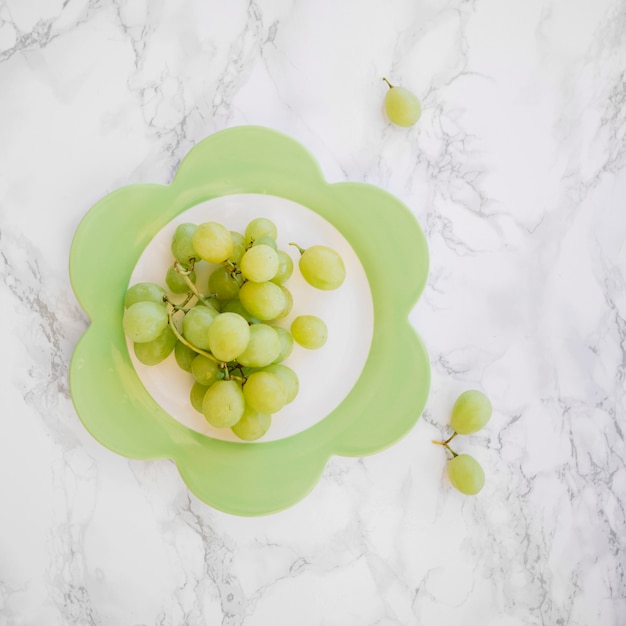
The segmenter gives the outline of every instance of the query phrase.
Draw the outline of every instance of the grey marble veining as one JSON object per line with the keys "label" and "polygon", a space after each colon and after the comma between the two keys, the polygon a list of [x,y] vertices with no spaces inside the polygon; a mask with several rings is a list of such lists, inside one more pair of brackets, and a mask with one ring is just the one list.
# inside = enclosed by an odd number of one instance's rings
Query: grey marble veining
{"label": "grey marble veining", "polygon": [[[617,0],[585,1],[309,2],[304,0],[212,1],[6,1],[0,4],[0,260],[2,319],[0,454],[0,626],[354,625],[619,626],[626,625],[626,447],[624,442],[626,395],[626,6]],[[408,436],[388,450],[363,459],[332,458],[313,492],[291,509],[261,518],[239,518],[215,511],[190,494],[171,461],[131,461],[107,451],[86,432],[72,407],[67,375],[74,346],[90,322],[74,298],[67,271],[71,237],[89,207],[116,187],[139,182],[169,183],[187,150],[210,133],[239,124],[261,124],[287,133],[311,150],[329,181],[367,181],[396,195],[415,213],[428,238],[431,263],[428,286],[410,317],[429,350],[433,374],[430,396],[422,418]],[[495,404],[494,416],[485,430],[459,441],[458,450],[474,454],[486,469],[487,485],[477,498],[462,497],[447,484],[444,451],[430,442],[448,433],[449,408],[460,391],[472,387],[483,389]],[[413,129],[389,126],[382,113],[383,75],[414,90],[423,102],[423,116]]]}

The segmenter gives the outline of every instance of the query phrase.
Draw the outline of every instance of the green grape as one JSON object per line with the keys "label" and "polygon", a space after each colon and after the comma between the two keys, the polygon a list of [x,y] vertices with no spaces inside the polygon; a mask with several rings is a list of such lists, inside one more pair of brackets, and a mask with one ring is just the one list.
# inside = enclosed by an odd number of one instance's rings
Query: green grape
{"label": "green grape", "polygon": [[134,352],[138,360],[145,365],[155,365],[166,359],[172,352],[177,341],[176,337],[171,328],[168,324],[160,335],[156,339],[147,342],[134,344]]}
{"label": "green grape", "polygon": [[140,283],[137,283],[130,287],[125,294],[124,305],[127,308],[138,302],[147,301],[163,304],[164,302],[163,298],[166,296],[166,291],[160,286],[155,283],[149,282],[144,282]]}
{"label": "green grape", "polygon": [[270,246],[263,244],[261,245],[256,245],[247,250],[243,256],[240,263],[240,269],[244,277],[251,281],[259,283],[271,280],[277,273],[279,265],[278,253]]}
{"label": "green grape", "polygon": [[234,361],[246,348],[250,339],[250,327],[245,319],[241,316],[235,313],[226,312],[217,315],[209,327],[208,332],[208,336],[209,348],[214,356],[221,361],[227,362]]}
{"label": "green grape", "polygon": [[257,412],[246,404],[242,417],[231,429],[234,434],[241,439],[247,441],[254,441],[266,434],[270,427],[271,423],[271,415]]}
{"label": "green grape", "polygon": [[208,388],[204,396],[202,406],[202,412],[209,424],[217,428],[230,428],[240,420],[243,415],[245,407],[244,396],[240,386],[235,380],[219,380]]}
{"label": "green grape", "polygon": [[261,367],[271,364],[279,354],[281,349],[281,342],[277,332],[274,328],[265,324],[260,323],[250,326],[249,342],[245,350],[237,357],[237,361],[241,364],[248,367]]}
{"label": "green grape", "polygon": [[215,297],[209,296],[204,298],[204,302],[200,304],[203,304],[209,308],[213,308],[217,312],[221,312],[222,302]]}
{"label": "green grape", "polygon": [[273,249],[274,251],[278,251],[278,248],[276,240],[269,236],[261,236],[256,239],[252,242],[252,246],[267,245]]}
{"label": "green grape", "polygon": [[456,433],[465,435],[475,433],[484,427],[488,422],[492,414],[492,405],[489,399],[482,392],[475,390],[469,390],[462,393],[458,398],[453,406],[451,418],[451,425]]}
{"label": "green grape", "polygon": [[448,463],[448,474],[451,484],[460,492],[467,495],[475,495],[483,488],[485,481],[485,474],[480,464],[472,456],[465,454],[460,454],[451,459]]}
{"label": "green grape", "polygon": [[240,262],[242,257],[246,250],[246,245],[245,238],[239,233],[235,231],[230,231],[233,241],[233,251],[228,258],[231,262],[238,265]]}
{"label": "green grape", "polygon": [[196,381],[193,384],[190,391],[190,402],[193,408],[200,413],[202,413],[203,400],[207,390],[210,387],[202,385]]}
{"label": "green grape", "polygon": [[321,347],[326,343],[328,333],[326,323],[317,316],[309,315],[301,315],[294,319],[291,326],[291,335],[296,342],[303,347],[309,349],[317,349]]}
{"label": "green grape", "polygon": [[285,296],[279,285],[269,282],[259,283],[248,281],[241,288],[239,294],[239,299],[246,310],[254,317],[263,321],[275,319],[281,314],[285,307]]}
{"label": "green grape", "polygon": [[221,263],[230,257],[234,249],[233,239],[229,231],[222,225],[216,222],[206,222],[197,226],[192,238],[192,243],[196,254],[205,261],[216,264]]}
{"label": "green grape", "polygon": [[277,364],[274,364],[264,367],[262,371],[274,374],[282,380],[285,386],[286,392],[286,400],[285,404],[289,404],[296,398],[299,391],[299,380],[294,370],[284,365]]}
{"label": "green grape", "polygon": [[230,312],[239,314],[251,324],[261,323],[259,319],[252,316],[245,308],[239,299],[232,299],[225,304],[221,312]]}
{"label": "green grape", "polygon": [[230,271],[223,266],[219,266],[209,275],[208,285],[210,293],[215,295],[220,300],[230,300],[237,297],[242,281],[242,280],[232,275]]}
{"label": "green grape", "polygon": [[280,320],[278,319],[283,319],[288,316],[291,311],[293,307],[293,297],[290,291],[283,285],[279,285],[285,297],[285,304],[283,309],[279,315],[275,319]]}
{"label": "green grape", "polygon": [[168,324],[168,316],[166,308],[162,302],[161,304],[151,301],[143,301],[132,304],[125,312],[123,318],[123,326],[125,333],[132,342],[137,343],[144,343],[156,339],[164,330]]}
{"label": "green grape", "polygon": [[[173,265],[167,269],[165,280],[167,285],[171,292],[178,294],[182,294],[190,291],[189,286],[180,273],[176,269]],[[191,282],[195,283],[196,279],[195,271],[192,271],[187,275]]]}
{"label": "green grape", "polygon": [[258,412],[271,414],[277,412],[285,405],[287,398],[287,391],[282,379],[275,374],[261,370],[253,372],[248,378],[243,387],[243,392],[246,403]]}
{"label": "green grape", "polygon": [[281,346],[278,356],[274,359],[274,363],[280,363],[289,357],[293,349],[293,345],[294,341],[290,333],[286,330],[278,326],[273,327],[277,334],[278,334]]}
{"label": "green grape", "polygon": [[198,354],[193,360],[191,366],[191,372],[197,382],[208,387],[217,380],[220,369],[217,363],[212,359]]}
{"label": "green grape", "polygon": [[178,260],[180,264],[186,268],[190,268],[196,255],[193,245],[192,239],[196,229],[196,225],[191,223],[185,223],[179,225],[176,229],[172,239],[171,250],[174,257]]}
{"label": "green grape", "polygon": [[419,119],[421,115],[421,105],[417,97],[411,92],[405,88],[392,85],[383,77],[389,88],[385,96],[384,105],[385,111],[390,121],[395,124],[400,126],[407,127],[414,125]]}
{"label": "green grape", "polygon": [[279,264],[278,269],[275,275],[271,280],[273,282],[277,284],[282,284],[290,278],[293,272],[293,260],[285,251],[279,250],[277,252]]}
{"label": "green grape", "polygon": [[183,319],[182,325],[183,335],[192,345],[202,350],[209,350],[208,331],[213,321],[219,314],[212,308],[201,305],[197,305],[188,312]]}
{"label": "green grape", "polygon": [[341,257],[336,251],[329,247],[321,245],[315,245],[305,249],[299,248],[301,255],[299,262],[300,271],[304,279],[311,285],[321,290],[333,290],[338,288],[344,282],[346,275],[345,265]]}
{"label": "green grape", "polygon": [[267,236],[275,240],[277,239],[278,233],[276,226],[271,220],[262,217],[253,219],[247,226],[245,230],[245,237],[246,243],[250,244],[261,237]]}
{"label": "green grape", "polygon": [[197,352],[196,352],[180,341],[177,341],[174,350],[175,359],[179,367],[184,371],[191,372],[191,367],[193,359],[197,356]]}

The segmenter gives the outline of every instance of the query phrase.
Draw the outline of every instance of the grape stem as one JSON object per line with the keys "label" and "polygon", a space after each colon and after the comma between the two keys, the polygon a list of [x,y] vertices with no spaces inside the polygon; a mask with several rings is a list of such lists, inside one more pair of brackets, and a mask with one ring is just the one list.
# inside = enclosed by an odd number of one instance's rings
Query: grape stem
{"label": "grape stem", "polygon": [[192,293],[188,293],[186,296],[185,300],[179,305],[173,305],[175,306],[179,306],[181,310],[185,310],[182,308],[185,307],[190,301],[193,298],[194,294]]}
{"label": "grape stem", "polygon": [[219,363],[220,368],[222,368],[224,373],[224,377],[223,380],[227,380],[225,381],[231,380],[230,371],[229,371],[227,363],[223,362]]}
{"label": "grape stem", "polygon": [[451,441],[456,437],[458,433],[456,432],[454,432],[448,439],[443,442],[436,442],[439,443],[447,444]]}
{"label": "grape stem", "polygon": [[217,359],[210,353],[200,349],[195,346],[186,340],[183,336],[178,330],[174,321],[173,316],[176,311],[173,308],[168,310],[168,320],[172,331],[178,340],[196,353],[206,357],[212,360],[222,367],[226,365]]}
{"label": "grape stem", "polygon": [[227,270],[232,278],[236,279],[242,274],[238,267],[235,263],[227,259],[227,260],[222,263],[223,267]]}
{"label": "grape stem", "polygon": [[301,255],[304,254],[305,250],[296,243],[292,242],[290,242],[289,245],[294,246],[298,249]]}
{"label": "grape stem", "polygon": [[179,273],[188,286],[190,291],[204,304],[209,307],[214,308],[210,302],[207,297],[200,292],[192,281],[189,277],[191,270],[187,270],[175,259],[174,264],[175,271]]}
{"label": "grape stem", "polygon": [[170,305],[173,309],[174,314],[175,312],[182,311],[186,314],[190,309],[185,307],[194,296],[194,293],[188,292],[184,301],[180,304],[176,304],[170,301],[167,295],[163,296],[163,302]]}
{"label": "grape stem", "polygon": [[441,445],[447,449],[453,456],[453,458],[459,455],[453,450],[452,450],[446,442],[436,441],[434,439],[432,443],[439,445]]}
{"label": "grape stem", "polygon": [[182,275],[189,275],[193,272],[195,265],[195,258],[191,257],[189,260],[190,264],[189,268],[186,268],[175,258],[173,263],[177,272]]}
{"label": "grape stem", "polygon": [[388,78],[383,77],[382,80],[388,85],[389,89],[395,88],[393,87],[395,86],[391,84],[387,79]]}
{"label": "grape stem", "polygon": [[453,450],[448,446],[449,442],[453,440],[457,435],[459,433],[455,432],[445,441],[432,440],[432,444],[440,445],[444,447],[450,452],[452,453],[453,457],[453,458],[459,455]]}
{"label": "grape stem", "polygon": [[224,372],[224,380],[233,380],[237,381],[241,383],[245,383],[247,379],[245,377],[232,374],[233,371],[237,369],[241,369],[239,365],[237,365],[231,369],[229,369],[228,364],[224,362],[221,362],[220,365]]}

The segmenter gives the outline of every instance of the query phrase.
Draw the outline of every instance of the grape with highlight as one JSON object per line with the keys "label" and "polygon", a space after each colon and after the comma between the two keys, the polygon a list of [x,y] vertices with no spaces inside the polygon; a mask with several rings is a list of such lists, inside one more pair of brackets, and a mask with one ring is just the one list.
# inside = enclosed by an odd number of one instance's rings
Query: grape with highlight
{"label": "grape with highlight", "polygon": [[398,126],[409,127],[415,124],[419,119],[421,115],[421,105],[418,99],[412,92],[405,88],[392,85],[386,78],[383,78],[389,88],[385,96],[384,103],[385,111],[390,121]]}
{"label": "grape with highlight", "polygon": [[451,484],[459,491],[466,495],[475,495],[480,492],[484,485],[485,481],[485,474],[480,464],[471,456],[467,454],[460,454],[453,457],[448,463],[448,473]]}

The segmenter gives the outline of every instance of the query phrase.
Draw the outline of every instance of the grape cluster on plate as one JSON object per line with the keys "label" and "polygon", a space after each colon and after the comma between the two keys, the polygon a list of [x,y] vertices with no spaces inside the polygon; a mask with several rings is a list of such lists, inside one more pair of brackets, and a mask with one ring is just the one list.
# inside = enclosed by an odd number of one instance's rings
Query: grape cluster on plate
{"label": "grape cluster on plate", "polygon": [[449,443],[458,435],[468,435],[479,431],[487,424],[492,414],[492,406],[490,400],[481,392],[477,390],[468,390],[461,394],[457,399],[453,407],[451,417],[451,426],[455,432],[447,440],[432,442],[443,446],[453,455],[448,464],[448,474],[451,484],[459,491],[467,495],[475,495],[483,488],[485,481],[485,475],[482,467],[475,458],[467,454],[458,454],[450,448]]}
{"label": "grape cluster on plate", "polygon": [[[171,246],[174,261],[167,271],[165,281],[170,294],[159,284],[146,282],[132,285],[125,294],[123,325],[126,336],[132,341],[137,359],[145,365],[157,365],[173,352],[178,366],[194,375],[189,402],[215,428],[229,428],[242,440],[252,441],[261,438],[270,427],[273,414],[295,399],[299,390],[298,375],[282,362],[292,353],[294,341],[308,349],[318,349],[326,343],[328,331],[324,321],[315,315],[297,315],[287,330],[277,323],[290,314],[294,303],[292,294],[284,284],[291,276],[294,268],[292,258],[277,246],[277,227],[270,219],[260,217],[250,221],[243,234],[229,230],[219,222],[185,223],[176,227]],[[335,290],[344,282],[346,272],[342,257],[333,249],[320,244],[304,249],[294,244],[301,254],[297,265],[303,277],[311,286],[324,290]],[[198,285],[195,270],[200,262],[211,266],[207,286]]]}

